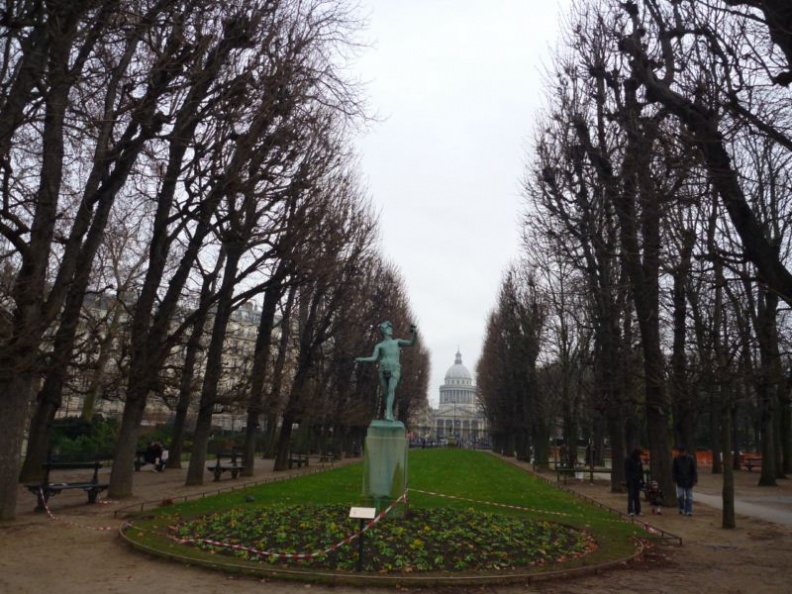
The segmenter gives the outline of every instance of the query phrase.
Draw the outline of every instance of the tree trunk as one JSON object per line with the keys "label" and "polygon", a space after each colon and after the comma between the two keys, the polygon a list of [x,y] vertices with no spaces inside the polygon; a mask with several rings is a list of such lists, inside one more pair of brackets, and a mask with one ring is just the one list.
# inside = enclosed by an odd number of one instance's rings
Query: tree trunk
{"label": "tree trunk", "polygon": [[687,291],[686,287],[690,273],[691,258],[696,238],[695,234],[683,229],[683,237],[679,252],[679,261],[673,273],[673,343],[671,361],[671,399],[674,405],[675,413],[675,423],[681,443],[694,444],[694,428],[695,410],[691,390],[687,380],[687,373],[686,350],[688,346],[687,341]]}
{"label": "tree trunk", "polygon": [[274,458],[275,456],[278,433],[278,424],[277,426],[278,416],[275,414],[267,414],[265,417],[265,422],[262,457],[265,458]]}
{"label": "tree trunk", "polygon": [[731,439],[732,427],[732,404],[729,384],[722,384],[721,393],[721,440],[723,447],[723,455],[722,524],[723,529],[731,529],[736,527],[734,476],[732,461],[732,455],[733,447]]}
{"label": "tree trunk", "polygon": [[185,429],[189,410],[193,395],[193,385],[199,352],[201,347],[208,310],[208,308],[198,315],[193,325],[193,329],[186,345],[185,354],[180,380],[179,393],[169,447],[169,456],[166,467],[176,469],[181,467],[181,461],[183,450]]}
{"label": "tree trunk", "polygon": [[[731,384],[728,380],[729,366],[724,346],[724,340],[727,335],[727,326],[724,320],[723,294],[724,288],[723,267],[720,260],[715,261],[715,301],[713,311],[713,351],[715,362],[715,368],[719,379],[717,394],[719,403],[712,403],[712,410],[718,410],[720,414],[718,432],[713,426],[713,437],[718,434],[719,450],[723,456],[722,523],[722,528],[735,528],[734,482],[733,477],[732,457],[733,445],[731,441],[732,427],[733,420],[731,414],[733,404]],[[714,467],[717,455],[713,460]]]}
{"label": "tree trunk", "polygon": [[205,276],[202,283],[200,295],[200,305],[186,346],[183,366],[180,379],[179,394],[173,428],[171,433],[170,454],[167,465],[168,468],[181,468],[181,461],[183,450],[185,428],[190,405],[193,399],[195,372],[198,360],[198,356],[202,346],[205,327],[209,311],[209,305],[217,277],[224,261],[222,256],[218,257],[214,270]]}
{"label": "tree trunk", "polygon": [[223,372],[223,354],[228,325],[231,315],[234,291],[239,262],[245,249],[242,243],[228,247],[226,263],[219,295],[207,357],[199,409],[193,441],[193,447],[187,471],[186,486],[202,485],[212,418],[217,397],[218,386]]}
{"label": "tree trunk", "polygon": [[282,471],[288,469],[288,458],[290,451],[290,445],[292,433],[292,426],[295,418],[288,414],[285,414],[282,420],[281,427],[276,447],[275,454],[274,471]]}
{"label": "tree trunk", "polygon": [[[243,476],[254,476],[254,461],[257,437],[263,409],[264,387],[267,369],[271,366],[272,335],[277,306],[284,293],[284,288],[281,283],[282,275],[276,274],[265,289],[261,317],[256,342],[253,366],[251,373],[251,389],[248,403],[246,428],[245,432]],[[285,273],[285,262],[278,267]]]}
{"label": "tree trunk", "polygon": [[792,402],[789,381],[783,387],[781,391],[781,396],[779,404],[779,413],[780,421],[779,436],[781,443],[781,458],[782,462],[781,466],[782,472],[785,476],[792,474]]}
{"label": "tree trunk", "polygon": [[757,301],[758,309],[756,320],[756,335],[760,350],[761,369],[758,389],[760,408],[762,463],[759,481],[759,485],[766,486],[776,486],[776,470],[775,457],[776,451],[774,411],[776,402],[776,390],[781,380],[779,372],[779,361],[777,327],[776,322],[778,296],[773,292],[760,287],[760,294]]}
{"label": "tree trunk", "polygon": [[21,462],[20,458],[28,412],[29,401],[31,393],[32,379],[28,374],[12,374],[10,380],[4,384],[0,401],[0,433],[3,437],[0,452],[0,520],[10,520],[15,518],[17,502],[18,484]]}
{"label": "tree trunk", "polygon": [[57,411],[60,406],[60,398],[54,401],[44,389],[39,392],[37,405],[30,421],[25,459],[20,474],[19,482],[34,482],[42,478],[42,465],[46,462],[50,449],[50,439],[53,422]]}
{"label": "tree trunk", "polygon": [[137,447],[139,432],[145,408],[147,397],[147,383],[139,383],[127,389],[127,397],[123,411],[118,443],[110,475],[108,498],[120,499],[132,496],[134,463]]}
{"label": "tree trunk", "polygon": [[[723,471],[723,462],[725,455],[724,445],[721,438],[721,433],[720,425],[723,415],[722,410],[722,405],[717,397],[711,393],[708,398],[709,404],[709,427],[712,443],[712,447],[713,461],[711,470],[712,474],[721,474]],[[716,390],[714,378],[711,378],[709,386],[712,391]]]}

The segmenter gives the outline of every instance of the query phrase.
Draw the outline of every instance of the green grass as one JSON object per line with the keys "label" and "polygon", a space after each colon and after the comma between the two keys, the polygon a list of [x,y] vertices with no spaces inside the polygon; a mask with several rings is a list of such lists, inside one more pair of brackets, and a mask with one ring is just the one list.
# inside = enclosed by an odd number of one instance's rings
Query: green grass
{"label": "green grass", "polygon": [[[409,461],[409,513],[407,519],[385,519],[366,533],[365,571],[376,573],[497,573],[501,571],[543,571],[592,565],[627,557],[635,551],[634,536],[648,536],[635,525],[618,520],[612,513],[591,505],[487,452],[456,449],[411,450]],[[357,543],[347,544],[320,558],[308,560],[281,560],[244,550],[234,550],[205,543],[175,543],[174,535],[236,543],[250,549],[294,553],[306,553],[324,549],[356,531],[359,523],[346,517],[349,507],[360,505],[363,466],[359,463],[288,481],[267,484],[155,510],[126,531],[127,537],[144,548],[213,564],[222,558],[232,559],[237,570],[252,571],[286,567],[308,570],[354,572],[357,558]]]}

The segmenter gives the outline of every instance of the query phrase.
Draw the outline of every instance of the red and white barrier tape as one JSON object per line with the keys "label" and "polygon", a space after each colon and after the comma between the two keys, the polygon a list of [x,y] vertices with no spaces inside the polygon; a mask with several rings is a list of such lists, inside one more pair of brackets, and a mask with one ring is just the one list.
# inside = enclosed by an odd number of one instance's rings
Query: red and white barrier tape
{"label": "red and white barrier tape", "polygon": [[[424,491],[416,489],[410,489],[414,492],[447,498],[500,507],[522,511],[531,512],[548,515],[552,515],[566,517],[573,517],[573,514],[562,512],[556,512],[545,510],[492,502],[479,500],[444,494],[428,491]],[[622,522],[626,522],[642,525],[647,532],[654,533],[660,532],[647,523],[638,521],[633,518],[622,517],[612,520],[607,519],[603,521]]]}
{"label": "red and white barrier tape", "polygon": [[[75,527],[76,527],[103,532],[116,530],[118,527],[108,526],[91,526],[79,523],[54,515],[49,508],[46,501],[42,490],[40,489],[38,493],[39,500],[42,504],[46,513],[50,519]],[[95,503],[113,503],[110,501],[101,500]]]}
{"label": "red and white barrier tape", "polygon": [[199,539],[170,537],[176,542],[180,544],[206,544],[217,547],[249,552],[264,557],[269,557],[277,559],[310,559],[324,556],[337,549],[342,546],[350,544],[385,517],[397,504],[403,501],[407,504],[407,491],[395,501],[368,523],[360,530],[348,536],[341,541],[321,550],[308,553],[285,553],[263,550],[252,547],[210,539],[198,538]]}
{"label": "red and white barrier tape", "polygon": [[479,500],[434,492],[415,489],[411,489],[411,491],[434,496],[480,504],[489,505],[495,507],[499,507],[521,511],[537,513],[547,515],[551,515],[567,517],[571,517],[572,514],[562,512],[558,512],[526,507]]}

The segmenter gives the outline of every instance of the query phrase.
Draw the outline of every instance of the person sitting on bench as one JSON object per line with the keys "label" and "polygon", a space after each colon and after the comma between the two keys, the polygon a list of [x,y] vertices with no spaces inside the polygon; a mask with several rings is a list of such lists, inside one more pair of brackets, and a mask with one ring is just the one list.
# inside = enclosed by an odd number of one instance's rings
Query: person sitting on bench
{"label": "person sitting on bench", "polygon": [[147,464],[151,464],[156,472],[162,472],[164,465],[163,455],[164,449],[162,443],[158,441],[154,441],[146,448],[144,459]]}

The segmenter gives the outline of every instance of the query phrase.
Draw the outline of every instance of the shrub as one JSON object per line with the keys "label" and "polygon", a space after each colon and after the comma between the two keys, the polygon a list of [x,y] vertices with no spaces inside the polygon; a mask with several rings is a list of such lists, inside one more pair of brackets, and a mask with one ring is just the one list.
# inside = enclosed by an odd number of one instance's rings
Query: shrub
{"label": "shrub", "polygon": [[111,456],[116,447],[118,434],[118,422],[113,419],[103,419],[99,416],[90,422],[74,417],[55,420],[51,442],[51,451],[53,456],[62,461],[79,461]]}

